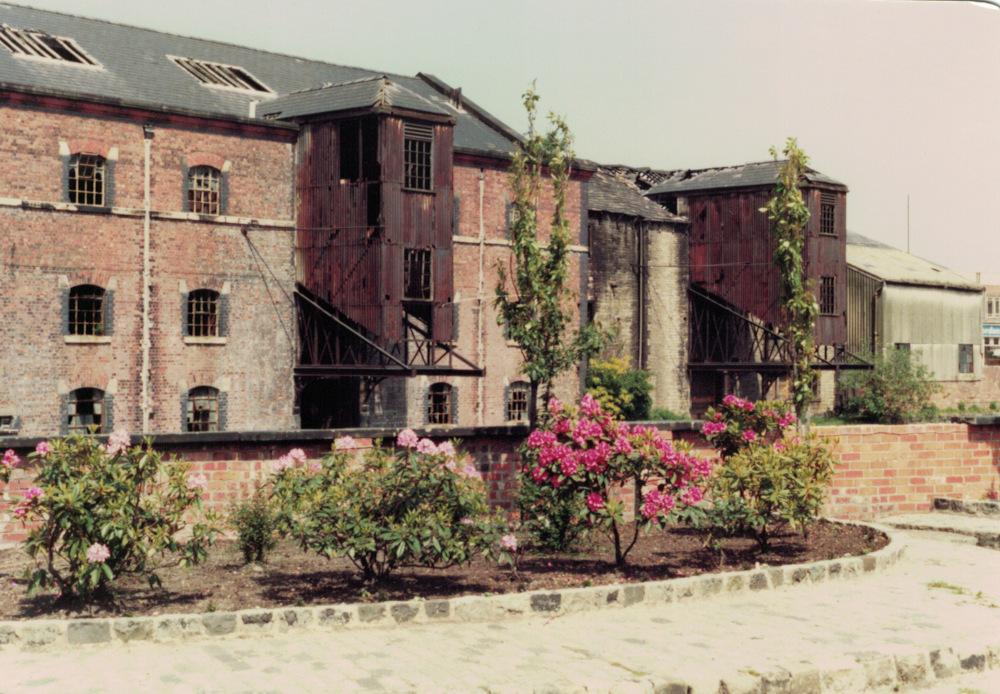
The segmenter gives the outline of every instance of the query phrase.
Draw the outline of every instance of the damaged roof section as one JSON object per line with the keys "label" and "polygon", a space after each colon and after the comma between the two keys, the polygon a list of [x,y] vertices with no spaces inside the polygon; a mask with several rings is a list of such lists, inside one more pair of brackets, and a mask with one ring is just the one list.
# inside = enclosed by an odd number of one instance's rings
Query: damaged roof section
{"label": "damaged roof section", "polygon": [[[693,191],[768,186],[774,185],[777,181],[780,169],[785,162],[777,160],[703,169],[687,169],[655,172],[655,176],[661,179],[646,191],[646,195],[677,194]],[[809,167],[804,177],[809,183],[836,187],[846,189],[846,185]]]}
{"label": "damaged roof section", "polygon": [[984,290],[982,286],[970,281],[959,273],[950,269],[862,235],[849,232],[847,236],[847,261],[848,265],[869,275],[893,284],[940,287],[969,291],[980,292]]}
{"label": "damaged roof section", "polygon": [[641,189],[633,179],[615,172],[617,167],[609,168],[600,166],[588,182],[588,210],[606,212],[661,222],[688,223],[686,218],[672,213],[662,206],[644,197]]}
{"label": "damaged roof section", "polygon": [[292,93],[262,104],[257,108],[260,116],[270,118],[291,119],[325,113],[366,109],[378,112],[387,112],[399,109],[430,114],[454,120],[454,116],[447,111],[409,89],[393,81],[387,75],[378,75],[334,84],[327,83],[315,88]]}

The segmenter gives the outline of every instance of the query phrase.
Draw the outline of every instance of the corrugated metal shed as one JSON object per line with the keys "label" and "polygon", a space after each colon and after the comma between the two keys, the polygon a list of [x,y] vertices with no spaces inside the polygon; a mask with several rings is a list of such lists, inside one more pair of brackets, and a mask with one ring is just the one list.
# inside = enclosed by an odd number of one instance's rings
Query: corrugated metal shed
{"label": "corrugated metal shed", "polygon": [[932,262],[858,234],[848,232],[847,243],[847,259],[848,265],[884,281],[896,284],[923,286],[935,286],[977,292],[983,292],[983,287],[969,280],[959,273]]}

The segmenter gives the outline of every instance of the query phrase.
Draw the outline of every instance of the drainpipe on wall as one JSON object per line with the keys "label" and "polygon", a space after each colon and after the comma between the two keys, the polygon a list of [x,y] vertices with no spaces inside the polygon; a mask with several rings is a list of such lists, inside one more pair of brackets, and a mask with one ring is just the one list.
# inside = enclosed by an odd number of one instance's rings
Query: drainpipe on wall
{"label": "drainpipe on wall", "polygon": [[646,368],[645,342],[647,302],[646,277],[646,260],[647,228],[645,223],[639,219],[638,225],[636,262],[637,266],[638,282],[637,292],[638,296],[637,339],[636,367],[641,370]]}
{"label": "drainpipe on wall", "polygon": [[[479,178],[479,202],[478,213],[479,223],[478,236],[479,244],[477,304],[477,363],[481,368],[485,363],[484,307],[485,276],[484,272],[485,262],[485,234],[484,211],[485,179],[484,169],[480,169]],[[478,426],[484,426],[484,408],[485,376],[478,376],[477,388],[476,420]]]}
{"label": "drainpipe on wall", "polygon": [[148,434],[150,430],[150,372],[151,326],[150,308],[151,302],[151,268],[150,249],[151,203],[150,181],[151,175],[151,147],[154,134],[153,127],[147,124],[143,126],[144,144],[144,207],[143,230],[142,286],[141,391],[141,429],[143,434]]}

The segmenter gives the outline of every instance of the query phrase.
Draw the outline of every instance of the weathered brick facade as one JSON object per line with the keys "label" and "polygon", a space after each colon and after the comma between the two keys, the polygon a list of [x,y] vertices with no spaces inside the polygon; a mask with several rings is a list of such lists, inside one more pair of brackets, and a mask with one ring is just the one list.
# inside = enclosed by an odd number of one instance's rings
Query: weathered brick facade
{"label": "weathered brick facade", "polygon": [[[132,113],[75,114],[67,100],[63,110],[11,103],[0,105],[0,157],[16,165],[0,168],[0,310],[1,415],[13,416],[19,435],[53,435],[65,427],[67,394],[78,388],[97,388],[107,395],[105,419],[132,432],[142,431],[143,245],[145,214],[145,123]],[[298,327],[290,296],[296,286],[294,128],[226,125],[193,120],[184,126],[151,119],[149,198],[150,279],[149,432],[182,432],[188,389],[209,385],[220,392],[220,425],[227,430],[278,430],[298,427],[293,378]],[[486,368],[483,378],[423,376],[382,380],[365,414],[365,425],[424,425],[429,384],[442,380],[455,386],[455,423],[465,426],[504,423],[507,386],[519,376],[520,354],[504,338],[493,307],[497,264],[509,262],[506,159],[477,158],[454,167],[458,217],[454,239],[454,272],[458,350]],[[104,209],[82,209],[68,203],[64,180],[69,156],[91,152],[107,158],[109,198]],[[107,335],[66,336],[65,296],[71,286],[94,284],[111,293]],[[186,212],[185,178],[188,167],[208,163],[224,172],[223,215],[201,216]],[[223,334],[211,340],[184,336],[184,298],[197,288],[218,291],[225,308]],[[573,232],[569,307],[578,323],[580,276],[586,272],[582,179],[571,182],[568,214]],[[560,395],[571,398],[578,392],[579,374],[567,374],[560,384]],[[543,226],[551,211],[551,197],[542,202]]]}

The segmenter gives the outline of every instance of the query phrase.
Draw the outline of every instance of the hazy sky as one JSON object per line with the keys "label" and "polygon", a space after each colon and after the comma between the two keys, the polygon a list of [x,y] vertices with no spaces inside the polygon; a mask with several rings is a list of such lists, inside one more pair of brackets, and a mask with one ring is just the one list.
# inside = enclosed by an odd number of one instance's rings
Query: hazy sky
{"label": "hazy sky", "polygon": [[408,74],[424,71],[440,77],[519,130],[525,126],[518,96],[536,78],[544,107],[565,114],[576,136],[578,155],[598,161],[669,168],[700,167],[767,159],[769,147],[794,134],[818,169],[849,184],[848,228],[905,249],[909,192],[912,252],[965,272],[979,271],[1000,277],[1000,10],[972,3],[911,0],[662,0],[658,2],[587,0],[423,0],[419,2],[312,0],[173,0],[155,3],[132,0],[33,0],[25,4],[344,64]]}

